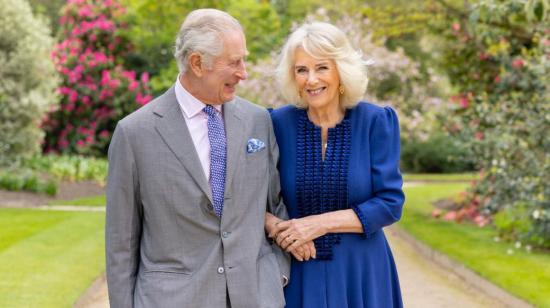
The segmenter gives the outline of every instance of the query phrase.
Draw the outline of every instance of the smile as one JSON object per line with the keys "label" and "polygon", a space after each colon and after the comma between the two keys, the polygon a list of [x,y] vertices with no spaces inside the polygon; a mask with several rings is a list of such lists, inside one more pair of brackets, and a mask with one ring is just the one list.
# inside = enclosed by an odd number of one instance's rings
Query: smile
{"label": "smile", "polygon": [[318,95],[323,92],[326,88],[327,87],[320,87],[322,88],[312,89],[308,89],[306,90],[309,95],[314,96]]}

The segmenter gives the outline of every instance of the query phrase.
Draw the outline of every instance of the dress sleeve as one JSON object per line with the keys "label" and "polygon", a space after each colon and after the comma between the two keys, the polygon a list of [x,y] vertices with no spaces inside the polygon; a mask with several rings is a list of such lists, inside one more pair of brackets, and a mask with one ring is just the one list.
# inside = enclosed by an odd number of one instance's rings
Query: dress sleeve
{"label": "dress sleeve", "polygon": [[402,177],[399,168],[400,148],[399,125],[397,116],[394,110],[389,107],[384,107],[381,113],[378,114],[373,121],[370,137],[371,174],[373,197],[364,202],[351,206],[358,217],[362,224],[365,237],[367,238],[378,230],[399,220],[401,216],[404,199],[404,194],[402,190]]}

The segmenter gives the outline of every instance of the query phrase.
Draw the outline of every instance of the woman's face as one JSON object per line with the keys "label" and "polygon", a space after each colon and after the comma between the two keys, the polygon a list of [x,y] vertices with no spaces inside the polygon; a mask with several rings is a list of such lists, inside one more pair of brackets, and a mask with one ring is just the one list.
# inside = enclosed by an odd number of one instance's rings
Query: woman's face
{"label": "woman's face", "polygon": [[317,59],[311,56],[301,48],[298,48],[295,53],[294,76],[298,89],[300,95],[308,107],[317,108],[324,108],[338,106],[339,102],[339,87],[340,83],[338,71],[334,60],[330,59]]}

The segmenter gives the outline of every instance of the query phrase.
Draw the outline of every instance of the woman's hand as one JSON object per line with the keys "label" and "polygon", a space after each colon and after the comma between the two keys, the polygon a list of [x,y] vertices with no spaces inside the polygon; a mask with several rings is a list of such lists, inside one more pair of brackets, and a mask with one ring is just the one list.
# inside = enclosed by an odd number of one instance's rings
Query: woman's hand
{"label": "woman's hand", "polygon": [[303,245],[314,240],[315,239],[326,234],[328,230],[322,222],[321,216],[316,215],[285,221],[277,222],[269,233],[269,237],[274,238],[279,246],[288,252],[292,252]]}
{"label": "woman's hand", "polygon": [[[316,250],[313,241],[309,241],[300,246],[296,247],[293,251],[289,251],[294,257],[296,259],[300,261],[306,261],[312,258],[316,258]],[[273,240],[276,240],[277,230],[278,230],[277,225],[285,221],[275,216],[270,213],[266,213],[265,220],[265,230]]]}

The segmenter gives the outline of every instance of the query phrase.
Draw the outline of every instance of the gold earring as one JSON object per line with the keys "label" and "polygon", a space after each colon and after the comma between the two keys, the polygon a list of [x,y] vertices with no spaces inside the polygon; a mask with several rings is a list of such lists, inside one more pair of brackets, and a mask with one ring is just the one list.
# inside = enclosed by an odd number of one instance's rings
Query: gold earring
{"label": "gold earring", "polygon": [[343,86],[341,84],[339,87],[339,91],[341,95],[343,95],[345,91]]}

